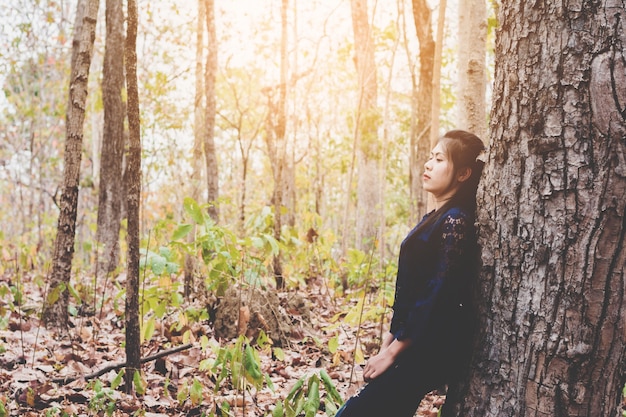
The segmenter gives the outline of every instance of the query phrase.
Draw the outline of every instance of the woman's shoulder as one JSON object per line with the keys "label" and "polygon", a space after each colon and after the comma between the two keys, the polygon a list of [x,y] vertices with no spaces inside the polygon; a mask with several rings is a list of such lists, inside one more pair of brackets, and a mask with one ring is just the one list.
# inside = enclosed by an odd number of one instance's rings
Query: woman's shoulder
{"label": "woman's shoulder", "polygon": [[474,214],[469,210],[461,206],[454,206],[446,210],[440,217],[440,222],[447,223],[451,222],[458,223],[462,223],[472,225],[474,221]]}

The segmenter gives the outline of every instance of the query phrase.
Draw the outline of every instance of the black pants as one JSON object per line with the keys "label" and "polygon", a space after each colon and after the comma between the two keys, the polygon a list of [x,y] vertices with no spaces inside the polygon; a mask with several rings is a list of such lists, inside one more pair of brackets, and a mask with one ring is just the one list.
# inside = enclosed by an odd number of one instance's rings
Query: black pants
{"label": "black pants", "polygon": [[356,394],[347,400],[334,417],[379,417],[383,416],[398,417],[413,417],[423,397],[429,392],[442,386],[442,382],[438,376],[431,371],[427,371],[425,367],[411,366],[404,364],[396,364],[381,375],[368,383]]}

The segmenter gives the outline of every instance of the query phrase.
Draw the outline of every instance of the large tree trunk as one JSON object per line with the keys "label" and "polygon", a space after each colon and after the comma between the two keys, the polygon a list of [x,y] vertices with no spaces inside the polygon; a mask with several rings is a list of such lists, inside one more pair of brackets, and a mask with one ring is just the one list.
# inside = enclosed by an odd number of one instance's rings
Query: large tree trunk
{"label": "large tree trunk", "polygon": [[540,416],[563,417],[618,416],[620,397],[626,378],[626,197],[626,124],[623,110],[626,104],[625,10],[623,4],[604,0],[595,2],[504,2],[500,7],[500,26],[496,47],[496,67],[490,155],[479,198],[480,239],[483,266],[479,289],[479,332],[467,395],[462,405],[462,416]]}
{"label": "large tree trunk", "polygon": [[485,0],[467,0],[459,2],[458,47],[458,83],[457,104],[458,110],[457,127],[473,132],[485,141],[487,132],[486,103],[486,51],[487,19],[486,4]]}
{"label": "large tree trunk", "polygon": [[128,94],[128,112],[129,142],[128,165],[126,173],[127,193],[128,227],[127,243],[128,247],[128,266],[126,288],[125,314],[126,334],[125,346],[126,360],[125,386],[127,394],[133,391],[133,377],[135,372],[139,372],[141,356],[140,351],[139,298],[140,246],[140,215],[141,193],[141,139],[139,101],[137,74],[137,59],[136,46],[138,19],[137,0],[128,0],[127,7],[128,11],[127,34],[125,48],[126,77]]}
{"label": "large tree trunk", "polygon": [[359,92],[356,115],[357,159],[358,169],[356,223],[356,248],[363,250],[368,250],[372,248],[379,231],[379,213],[381,209],[382,197],[380,193],[380,162],[381,146],[378,136],[378,129],[380,122],[380,115],[377,108],[377,78],[374,51],[374,43],[372,38],[368,19],[367,0],[351,0],[352,21],[355,44],[355,62],[358,75]]}
{"label": "large tree trunk", "polygon": [[49,292],[44,304],[43,319],[47,327],[66,328],[68,320],[68,286],[70,280],[74,248],[76,223],[83,136],[83,127],[88,89],[88,82],[95,35],[99,2],[98,0],[80,0],[77,6],[71,65],[69,96],[66,119],[66,141],[64,159],[64,175],[57,231],[54,247],[53,264],[48,286]]}
{"label": "large tree trunk", "polygon": [[117,268],[119,261],[119,238],[121,214],[122,186],[122,165],[124,146],[124,131],[125,109],[122,94],[124,83],[123,53],[124,37],[124,18],[122,0],[106,0],[106,41],[103,72],[102,91],[104,110],[103,144],[101,154],[99,197],[96,240],[102,248],[98,261],[98,268],[100,272],[107,274],[111,273]]}
{"label": "large tree trunk", "polygon": [[208,198],[210,206],[209,211],[210,217],[217,223],[219,218],[218,197],[219,197],[218,166],[214,134],[216,111],[216,96],[215,85],[217,70],[217,59],[218,47],[215,23],[214,0],[207,0],[206,5],[206,19],[208,38],[208,49],[205,73],[205,92],[206,104],[204,126],[204,146],[207,174]]}
{"label": "large tree trunk", "polygon": [[409,171],[412,209],[412,217],[415,222],[427,213],[428,193],[423,190],[422,183],[423,168],[430,151],[430,133],[431,125],[433,68],[435,51],[435,43],[432,31],[432,13],[426,0],[412,0],[413,16],[419,43],[419,78],[418,87],[413,96],[413,103],[414,113],[411,128],[410,173]]}

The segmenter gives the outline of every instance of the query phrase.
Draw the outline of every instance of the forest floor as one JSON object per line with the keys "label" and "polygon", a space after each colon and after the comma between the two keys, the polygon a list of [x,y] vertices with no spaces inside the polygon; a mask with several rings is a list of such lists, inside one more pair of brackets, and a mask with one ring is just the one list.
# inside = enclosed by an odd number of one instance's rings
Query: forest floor
{"label": "forest floor", "polygon": [[[166,315],[156,323],[154,336],[142,345],[142,358],[165,352],[166,356],[145,362],[142,366],[142,381],[143,393],[125,394],[122,386],[112,390],[110,385],[119,383],[119,373],[125,359],[123,301],[111,296],[98,312],[78,308],[70,320],[70,328],[61,332],[44,329],[38,318],[43,299],[43,290],[37,285],[24,282],[20,291],[24,302],[18,307],[7,301],[11,294],[0,294],[0,332],[0,408],[0,417],[9,416],[187,416],[218,415],[225,402],[230,406],[230,416],[270,416],[277,403],[283,401],[299,378],[326,370],[343,399],[355,392],[362,383],[362,371],[360,365],[352,365],[356,327],[332,321],[346,306],[330,298],[322,288],[311,287],[300,295],[306,300],[310,313],[303,317],[298,311],[285,311],[292,319],[292,331],[277,356],[274,349],[258,349],[261,370],[271,381],[271,387],[266,382],[261,389],[250,388],[244,395],[225,380],[221,380],[203,364],[216,362],[216,350],[209,347],[229,345],[235,342],[216,338],[212,322],[206,320],[180,325],[181,315],[175,312]],[[365,358],[376,352],[380,326],[374,323],[364,323],[359,334],[363,346]],[[421,417],[435,417],[445,397],[431,393],[425,397],[415,415]],[[334,335],[338,343],[332,354],[329,349],[329,339]],[[0,278],[4,288],[15,287],[6,276]],[[206,301],[196,301],[190,308],[201,309],[206,307]],[[294,293],[278,293],[282,302]],[[316,415],[326,415],[322,406]],[[109,369],[95,378],[92,374]],[[326,331],[333,324],[335,332]]]}

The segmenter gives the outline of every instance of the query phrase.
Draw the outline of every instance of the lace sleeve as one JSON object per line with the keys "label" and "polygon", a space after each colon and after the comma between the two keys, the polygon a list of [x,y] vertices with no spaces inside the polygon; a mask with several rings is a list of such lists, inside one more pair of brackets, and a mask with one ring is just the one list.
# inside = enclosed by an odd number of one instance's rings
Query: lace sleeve
{"label": "lace sleeve", "polygon": [[467,263],[466,251],[470,225],[467,217],[461,213],[448,215],[444,218],[440,230],[440,238],[433,239],[433,244],[439,245],[432,275],[427,278],[427,284],[410,309],[404,329],[396,337],[401,340],[408,338],[414,341],[420,338],[424,333],[431,319],[435,305],[442,306],[449,305],[456,302],[457,296],[463,287],[462,282],[463,271],[470,267]]}

